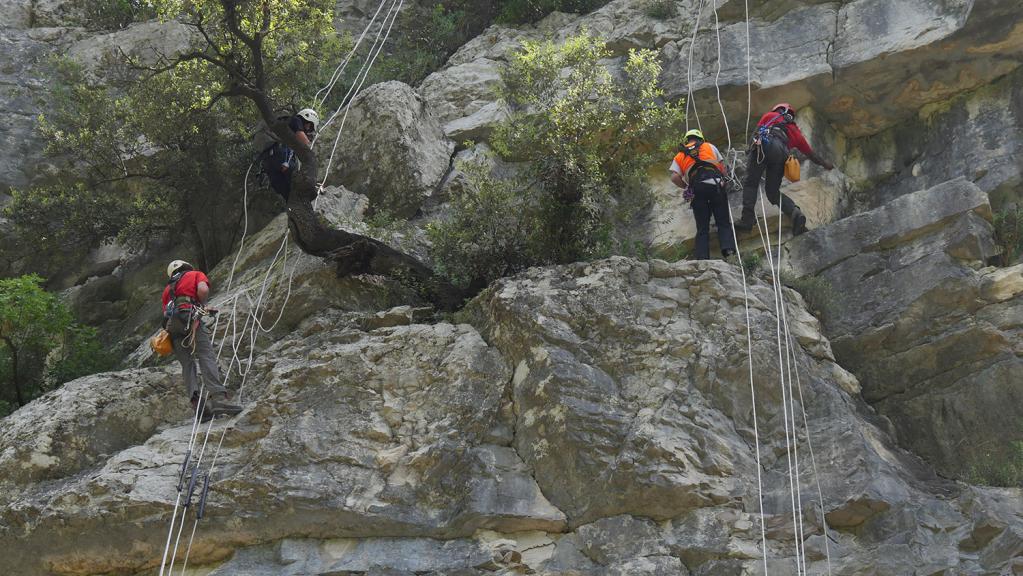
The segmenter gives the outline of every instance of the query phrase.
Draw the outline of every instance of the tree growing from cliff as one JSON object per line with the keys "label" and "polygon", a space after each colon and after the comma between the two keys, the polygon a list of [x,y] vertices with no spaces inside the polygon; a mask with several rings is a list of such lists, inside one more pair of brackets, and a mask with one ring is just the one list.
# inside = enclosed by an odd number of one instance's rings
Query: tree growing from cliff
{"label": "tree growing from cliff", "polygon": [[154,81],[169,75],[195,88],[198,105],[210,107],[225,101],[247,101],[279,139],[296,151],[303,167],[293,176],[291,193],[287,206],[290,230],[297,245],[306,253],[335,261],[339,274],[374,273],[409,278],[436,304],[447,308],[459,304],[462,299],[457,291],[418,260],[374,239],[325,226],[315,214],[312,204],[318,193],[318,161],[311,149],[299,142],[284,120],[279,120],[282,103],[294,101],[296,96],[315,93],[315,74],[304,74],[320,66],[325,46],[337,39],[333,24],[334,1],[330,0],[156,0],[153,4],[161,18],[181,22],[194,31],[195,41],[191,49],[176,55],[163,57],[150,71],[149,78]]}
{"label": "tree growing from cliff", "polygon": [[599,38],[583,33],[561,42],[527,42],[513,55],[503,75],[506,100],[518,110],[494,132],[491,143],[507,160],[524,161],[527,168],[514,182],[495,179],[484,164],[463,167],[471,185],[452,192],[452,218],[429,228],[438,268],[458,285],[481,287],[496,278],[535,265],[554,264],[630,252],[629,223],[652,199],[646,179],[646,168],[659,158],[672,157],[684,119],[684,110],[676,104],[663,102],[663,93],[657,84],[661,69],[654,51],[630,51],[617,79],[604,63],[613,55]]}

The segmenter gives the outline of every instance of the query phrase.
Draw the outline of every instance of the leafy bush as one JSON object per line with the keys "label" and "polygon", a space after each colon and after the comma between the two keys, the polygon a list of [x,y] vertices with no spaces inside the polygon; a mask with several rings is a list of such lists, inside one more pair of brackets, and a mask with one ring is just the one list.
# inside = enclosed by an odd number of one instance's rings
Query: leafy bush
{"label": "leafy bush", "polygon": [[551,244],[550,260],[565,261],[607,254],[622,247],[615,237],[616,225],[627,221],[652,200],[644,172],[658,154],[666,154],[673,145],[672,135],[682,126],[683,111],[679,106],[662,102],[663,93],[657,85],[661,67],[653,50],[631,51],[622,69],[622,79],[616,80],[601,61],[612,56],[603,41],[584,32],[559,44],[551,42],[526,42],[503,73],[505,99],[517,110],[510,120],[498,127],[492,139],[494,147],[505,158],[528,161],[533,169],[530,176],[540,189],[543,220],[539,223]]}
{"label": "leafy bush", "polygon": [[658,19],[665,20],[676,17],[678,10],[675,0],[645,0],[643,5],[644,11],[648,16]]}
{"label": "leafy bush", "polygon": [[1000,258],[1002,266],[1011,266],[1023,253],[1023,206],[1013,208],[1006,208],[995,213],[993,221],[996,241],[1003,250]]}
{"label": "leafy bush", "polygon": [[94,329],[75,325],[70,312],[57,296],[44,290],[40,276],[28,275],[23,277],[0,280],[0,416],[22,406],[43,392],[74,378],[106,369],[112,365],[112,359],[103,351]]}
{"label": "leafy bush", "polygon": [[533,255],[538,247],[532,245],[539,239],[535,237],[536,199],[525,197],[517,181],[494,179],[486,162],[463,163],[458,167],[468,176],[469,184],[452,190],[450,199],[451,219],[429,225],[426,233],[433,244],[432,253],[436,262],[436,270],[457,286],[480,288],[491,280],[520,271],[536,259]]}
{"label": "leafy bush", "polygon": [[753,275],[762,267],[763,261],[763,257],[760,252],[748,251],[743,255],[740,264],[747,275]]}
{"label": "leafy bush", "polygon": [[682,108],[661,102],[662,94],[656,83],[661,69],[653,51],[631,51],[618,81],[600,61],[611,56],[603,42],[585,32],[562,43],[528,42],[514,55],[504,74],[506,100],[518,110],[508,121],[497,128],[492,140],[495,150],[505,158],[526,163],[525,173],[508,182],[493,178],[484,168],[470,169],[472,185],[455,195],[451,220],[432,227],[437,267],[459,285],[481,286],[495,278],[532,265],[568,262],[627,251],[635,246],[625,231],[631,218],[652,200],[644,172],[656,153],[665,153],[673,145],[671,136],[682,125]]}

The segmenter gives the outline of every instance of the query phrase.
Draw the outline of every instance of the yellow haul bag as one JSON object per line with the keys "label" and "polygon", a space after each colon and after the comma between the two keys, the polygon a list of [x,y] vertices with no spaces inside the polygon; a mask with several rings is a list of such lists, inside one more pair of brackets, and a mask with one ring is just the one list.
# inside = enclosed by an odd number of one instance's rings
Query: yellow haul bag
{"label": "yellow haul bag", "polygon": [[169,355],[174,351],[169,332],[162,328],[157,334],[150,339],[150,345],[154,352],[161,356],[165,356]]}
{"label": "yellow haul bag", "polygon": [[800,163],[794,155],[790,155],[786,161],[784,171],[785,178],[791,182],[798,182],[800,179]]}

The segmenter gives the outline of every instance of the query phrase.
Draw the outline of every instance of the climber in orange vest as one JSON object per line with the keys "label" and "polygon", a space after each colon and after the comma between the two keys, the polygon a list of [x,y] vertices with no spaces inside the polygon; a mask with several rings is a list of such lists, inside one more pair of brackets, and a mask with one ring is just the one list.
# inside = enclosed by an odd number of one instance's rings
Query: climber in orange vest
{"label": "climber in orange vest", "polygon": [[695,240],[695,259],[710,259],[709,239],[710,219],[713,214],[718,233],[719,241],[723,257],[736,253],[736,245],[732,229],[725,182],[727,170],[722,155],[714,145],[706,141],[702,132],[694,129],[687,132],[684,138],[685,143],[670,165],[671,179],[675,185],[684,190],[683,199],[689,202],[693,211],[697,227],[697,234]]}
{"label": "climber in orange vest", "polygon": [[781,194],[780,189],[785,165],[790,149],[797,149],[813,162],[830,171],[835,166],[814,152],[795,122],[796,111],[789,103],[779,103],[761,118],[750,147],[746,179],[743,188],[743,206],[741,218],[735,224],[735,230],[750,231],[757,223],[755,211],[760,181],[764,179],[767,198],[774,206],[780,203],[782,212],[791,218],[793,235],[797,236],[806,231],[806,218],[798,207],[787,195]]}

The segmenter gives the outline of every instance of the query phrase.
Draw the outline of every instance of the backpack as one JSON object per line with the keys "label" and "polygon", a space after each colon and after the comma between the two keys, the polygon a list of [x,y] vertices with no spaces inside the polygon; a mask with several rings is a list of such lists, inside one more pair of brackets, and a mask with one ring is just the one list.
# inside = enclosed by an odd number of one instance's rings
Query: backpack
{"label": "backpack", "polygon": [[[188,271],[187,269],[172,276],[168,283],[170,287],[169,300],[164,310],[164,327],[173,338],[179,338],[188,334],[192,323],[195,306],[191,298],[186,296],[178,298],[175,293],[177,285]],[[179,305],[186,303],[191,305],[184,309]]]}
{"label": "backpack", "polygon": [[[260,166],[260,171],[257,176],[261,181],[264,176],[268,177],[272,174],[278,174],[282,165],[287,164],[290,170],[294,170],[297,159],[292,149],[281,142],[268,126],[263,125],[253,136],[253,148],[256,152],[256,161]],[[292,117],[287,115],[278,117],[278,121],[286,121]]]}
{"label": "backpack", "polygon": [[695,181],[695,175],[700,171],[710,169],[713,173],[710,177],[718,180],[724,176],[719,168],[714,164],[699,158],[699,151],[706,142],[699,139],[699,143],[691,149],[683,146],[681,151],[694,161],[694,165],[688,170],[687,179],[691,182]]}

